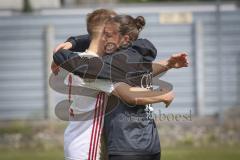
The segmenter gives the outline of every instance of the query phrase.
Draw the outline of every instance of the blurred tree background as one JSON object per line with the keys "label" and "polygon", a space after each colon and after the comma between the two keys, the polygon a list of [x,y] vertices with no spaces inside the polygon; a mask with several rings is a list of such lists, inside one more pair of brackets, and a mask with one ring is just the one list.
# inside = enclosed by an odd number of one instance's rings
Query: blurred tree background
{"label": "blurred tree background", "polygon": [[[119,2],[128,3],[142,3],[157,2],[215,2],[218,0],[118,0]],[[229,2],[233,2],[234,0],[220,0],[222,1]],[[235,0],[236,1],[238,0]]]}

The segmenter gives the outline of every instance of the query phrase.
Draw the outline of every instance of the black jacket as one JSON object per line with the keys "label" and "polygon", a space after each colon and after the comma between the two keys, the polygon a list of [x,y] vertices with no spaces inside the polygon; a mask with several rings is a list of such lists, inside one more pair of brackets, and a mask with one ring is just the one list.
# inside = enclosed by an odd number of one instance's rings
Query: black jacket
{"label": "black jacket", "polygon": [[144,73],[148,73],[152,71],[152,66],[151,62],[156,58],[157,51],[153,44],[146,39],[139,39],[133,43],[129,48],[119,50],[113,54],[109,55],[106,55],[101,58],[96,58],[96,57],[88,59],[84,57],[80,57],[77,52],[84,52],[89,45],[89,38],[86,34],[82,36],[75,37],[71,37],[67,40],[73,44],[73,48],[70,50],[66,50],[62,49],[53,55],[53,59],[55,63],[68,71],[73,73],[83,78],[92,78],[109,79],[115,82],[124,82],[129,84],[133,86],[139,86],[139,81]]}

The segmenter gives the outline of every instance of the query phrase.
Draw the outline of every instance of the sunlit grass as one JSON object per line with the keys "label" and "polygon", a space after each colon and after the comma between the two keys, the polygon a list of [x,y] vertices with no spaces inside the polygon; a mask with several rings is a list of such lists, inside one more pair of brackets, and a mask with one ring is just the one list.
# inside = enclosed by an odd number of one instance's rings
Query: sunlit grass
{"label": "sunlit grass", "polygon": [[[222,146],[224,147],[212,148],[208,147],[204,148],[193,148],[189,147],[167,148],[162,149],[162,156],[161,160],[239,160],[240,158],[240,147],[226,147]],[[43,151],[31,150],[1,150],[0,153],[0,159],[3,160],[56,160],[63,160],[63,150],[47,150]]]}
{"label": "sunlit grass", "polygon": [[1,150],[0,153],[0,159],[3,160],[63,160],[63,151],[61,150],[47,150],[43,151],[31,150]]}
{"label": "sunlit grass", "polygon": [[183,147],[184,148],[179,147],[177,148],[171,148],[163,149],[162,152],[162,156],[161,160],[236,160],[240,159],[240,151],[239,153],[240,147],[221,147],[213,148],[207,147],[203,148],[199,148]]}

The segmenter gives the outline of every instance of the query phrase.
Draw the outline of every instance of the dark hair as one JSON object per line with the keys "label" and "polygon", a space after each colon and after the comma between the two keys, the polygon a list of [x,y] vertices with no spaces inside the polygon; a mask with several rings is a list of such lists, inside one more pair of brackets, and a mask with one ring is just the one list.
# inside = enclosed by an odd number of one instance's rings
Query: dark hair
{"label": "dark hair", "polygon": [[145,21],[144,17],[140,16],[133,18],[132,16],[128,15],[118,15],[109,19],[108,23],[113,23],[118,24],[118,30],[121,35],[129,35],[130,41],[135,41],[138,37],[140,32],[143,28],[145,25]]}
{"label": "dark hair", "polygon": [[112,17],[118,15],[113,10],[105,9],[98,9],[94,11],[93,12],[88,14],[87,17],[87,30],[89,34],[91,37],[95,36],[95,34],[99,31],[98,28],[99,27],[105,23],[106,21],[107,20]]}

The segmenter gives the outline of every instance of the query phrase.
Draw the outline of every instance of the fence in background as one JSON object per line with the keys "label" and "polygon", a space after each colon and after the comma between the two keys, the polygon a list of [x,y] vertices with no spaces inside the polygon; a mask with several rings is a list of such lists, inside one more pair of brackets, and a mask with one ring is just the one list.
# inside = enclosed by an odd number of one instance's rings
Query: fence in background
{"label": "fence in background", "polygon": [[[189,113],[190,110],[197,115],[202,115],[218,113],[220,107],[222,106],[224,110],[229,107],[240,106],[240,44],[240,11],[222,11],[220,16],[221,20],[218,24],[216,13],[212,11],[200,12],[192,12],[192,23],[171,24],[171,23],[160,24],[160,14],[154,11],[146,13],[136,12],[130,15],[142,15],[146,18],[147,24],[140,37],[149,39],[155,45],[158,50],[158,55],[157,59],[167,58],[173,53],[180,51],[188,51],[191,63],[189,68],[178,70],[173,70],[166,74],[163,79],[173,84],[176,95],[176,99],[170,108],[164,109],[162,104],[156,104],[154,108],[161,108],[161,112],[174,113]],[[46,63],[50,56],[51,48],[55,45],[66,40],[66,38],[72,35],[85,34],[85,13],[81,12],[79,14],[69,15],[24,15],[5,17],[0,17],[0,120],[17,119],[43,119],[51,116],[56,103],[65,96],[57,93],[48,88],[48,83],[47,76],[49,76]],[[221,52],[219,54],[218,43],[220,43]]]}

